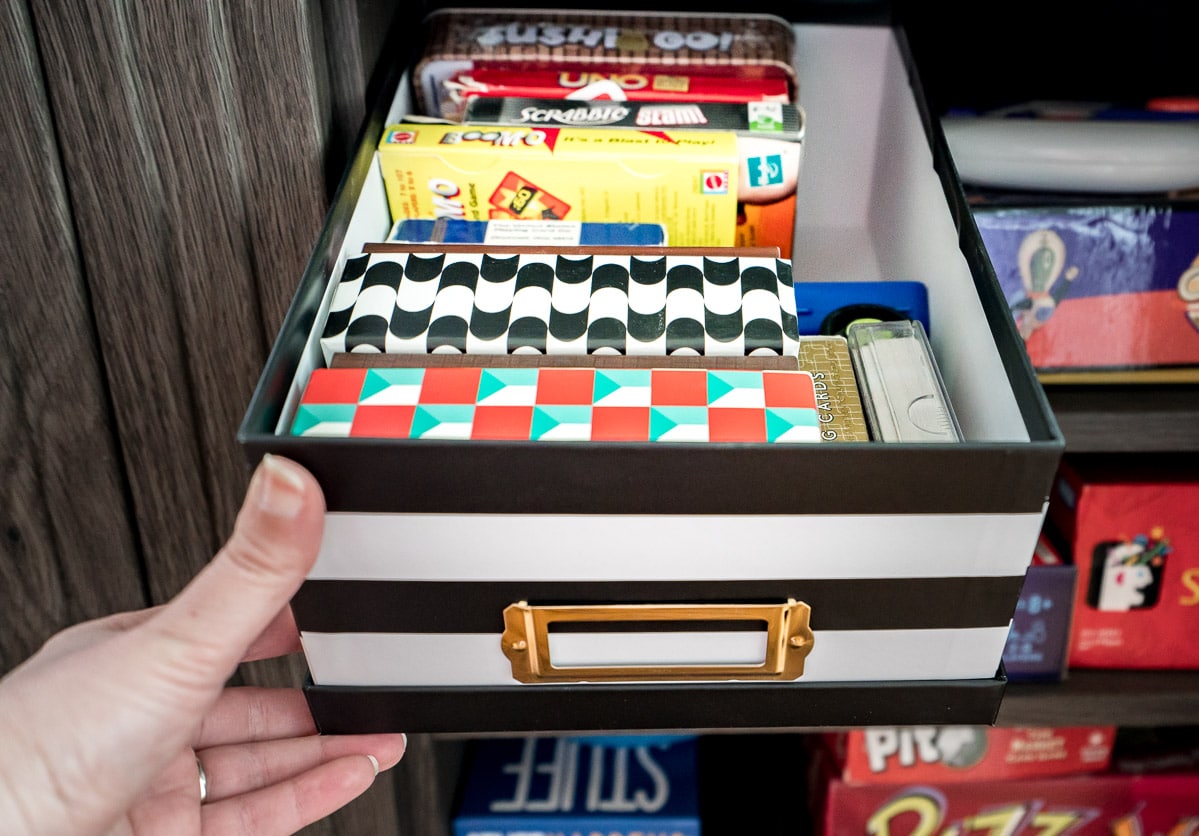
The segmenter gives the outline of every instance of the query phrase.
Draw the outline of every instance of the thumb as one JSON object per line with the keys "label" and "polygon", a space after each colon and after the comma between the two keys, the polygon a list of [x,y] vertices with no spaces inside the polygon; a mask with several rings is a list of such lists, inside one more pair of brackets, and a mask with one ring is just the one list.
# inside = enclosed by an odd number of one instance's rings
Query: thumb
{"label": "thumb", "polygon": [[205,680],[194,685],[222,685],[242,660],[247,649],[283,609],[300,586],[317,557],[323,531],[325,506],[323,495],[314,477],[297,463],[267,453],[254,473],[231,537],[206,568],[145,626],[169,639],[175,650],[188,655],[185,666]]}

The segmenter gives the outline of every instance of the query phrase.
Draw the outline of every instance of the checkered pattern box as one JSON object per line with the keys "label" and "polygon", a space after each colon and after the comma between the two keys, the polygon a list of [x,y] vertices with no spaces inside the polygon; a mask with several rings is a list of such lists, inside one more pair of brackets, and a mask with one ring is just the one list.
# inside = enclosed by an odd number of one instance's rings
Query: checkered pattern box
{"label": "checkered pattern box", "polygon": [[504,368],[435,368],[323,369],[314,371],[293,424],[293,433],[310,436],[535,441],[643,441],[791,443],[821,441],[820,424],[812,375],[806,372],[684,369]]}

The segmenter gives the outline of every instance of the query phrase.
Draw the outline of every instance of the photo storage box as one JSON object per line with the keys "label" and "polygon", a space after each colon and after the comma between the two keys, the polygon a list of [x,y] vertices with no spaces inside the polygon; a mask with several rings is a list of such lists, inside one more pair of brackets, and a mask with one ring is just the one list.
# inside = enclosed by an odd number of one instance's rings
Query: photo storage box
{"label": "photo storage box", "polygon": [[328,512],[321,555],[292,604],[312,677],[305,690],[321,731],[490,732],[736,728],[993,722],[1005,683],[1000,658],[1064,442],[1012,324],[937,127],[926,118],[903,32],[890,26],[795,22],[795,59],[807,121],[792,261],[794,281],[920,280],[929,287],[932,346],[965,441],[948,444],[853,442],[805,445],[442,441],[422,439],[306,438],[287,434],[311,371],[324,365],[319,343],[333,288],[345,263],[393,225],[375,150],[385,127],[411,109],[400,65],[365,132],[238,433],[251,462],[267,452],[289,456],[312,470],[325,490]]}

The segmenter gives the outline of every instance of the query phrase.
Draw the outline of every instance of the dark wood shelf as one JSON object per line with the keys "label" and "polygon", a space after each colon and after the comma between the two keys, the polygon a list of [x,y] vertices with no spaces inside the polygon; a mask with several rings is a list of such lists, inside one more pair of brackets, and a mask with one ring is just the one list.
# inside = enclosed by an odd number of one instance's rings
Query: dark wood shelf
{"label": "dark wood shelf", "polygon": [[1065,438],[1067,453],[1175,452],[1199,451],[1199,384],[1044,385],[1044,387],[1050,404]]}
{"label": "dark wood shelf", "polygon": [[1199,725],[1199,671],[1139,671],[1071,670],[1064,681],[1056,683],[1008,683],[998,715],[997,726],[1042,726],[1109,725],[1144,727]]}

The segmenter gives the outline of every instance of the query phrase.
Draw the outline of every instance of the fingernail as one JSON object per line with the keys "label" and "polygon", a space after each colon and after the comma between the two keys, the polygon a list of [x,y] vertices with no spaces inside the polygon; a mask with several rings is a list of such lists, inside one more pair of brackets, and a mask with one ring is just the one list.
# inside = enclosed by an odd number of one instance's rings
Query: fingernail
{"label": "fingernail", "polygon": [[298,515],[304,503],[304,481],[291,465],[271,454],[266,454],[254,477],[258,507],[265,512],[280,517],[290,519]]}
{"label": "fingernail", "polygon": [[401,734],[404,749],[405,753],[407,748],[408,742],[408,738],[406,733],[401,733]]}
{"label": "fingernail", "polygon": [[369,754],[365,756],[370,760],[376,778],[379,773],[380,769],[379,764],[376,758],[372,755]]}

